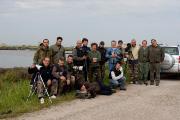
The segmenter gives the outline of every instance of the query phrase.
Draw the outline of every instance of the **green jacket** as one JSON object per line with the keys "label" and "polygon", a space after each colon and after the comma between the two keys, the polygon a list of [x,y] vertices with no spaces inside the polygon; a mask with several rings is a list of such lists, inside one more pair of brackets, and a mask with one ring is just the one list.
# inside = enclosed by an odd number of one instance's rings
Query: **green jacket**
{"label": "green jacket", "polygon": [[[90,62],[90,66],[93,66],[91,67],[95,66],[99,66],[99,62],[101,61],[101,53],[98,51],[90,51],[89,53],[88,51],[88,55]],[[97,58],[97,62],[95,63],[93,63],[93,58]]]}
{"label": "green jacket", "polygon": [[61,45],[62,46],[58,46],[55,44],[56,45],[52,45],[50,48],[50,49],[52,53],[52,61],[55,65],[56,64],[58,63],[60,58],[63,57],[65,58],[65,48]]}
{"label": "green jacket", "polygon": [[41,64],[43,60],[45,57],[49,57],[51,61],[51,52],[49,48],[44,48],[43,45],[40,45],[37,51],[35,52],[33,62],[35,64]]}
{"label": "green jacket", "polygon": [[158,63],[163,62],[165,55],[164,50],[159,46],[155,47],[149,46],[149,50],[148,51],[149,55],[148,55],[150,63]]}
{"label": "green jacket", "polygon": [[148,52],[148,47],[145,48],[141,47],[140,48],[138,52],[138,58],[139,62],[148,62],[149,61]]}

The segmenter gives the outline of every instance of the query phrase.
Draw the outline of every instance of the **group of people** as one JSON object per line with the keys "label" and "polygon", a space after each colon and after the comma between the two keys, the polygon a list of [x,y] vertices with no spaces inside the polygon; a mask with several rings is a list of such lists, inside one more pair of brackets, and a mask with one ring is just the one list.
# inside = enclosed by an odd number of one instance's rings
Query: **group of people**
{"label": "group of people", "polygon": [[[152,45],[147,46],[147,41],[143,40],[141,46],[137,45],[135,39],[131,40],[131,43],[128,43],[126,48],[123,45],[123,40],[115,41],[116,40],[111,41],[111,48],[105,48],[105,42],[101,41],[99,44],[95,43],[90,44],[91,48],[88,47],[88,38],[83,38],[82,40],[78,40],[75,47],[72,51],[72,54],[69,54],[66,59],[65,49],[62,44],[63,38],[61,37],[57,37],[56,43],[49,47],[49,39],[44,39],[35,53],[33,61],[33,66],[29,67],[28,71],[32,76],[31,84],[32,86],[36,85],[37,89],[37,93],[40,103],[44,104],[44,89],[47,88],[50,95],[53,100],[58,96],[72,90],[77,90],[77,96],[80,95],[80,97],[89,98],[94,98],[98,94],[107,95],[111,95],[118,86],[122,90],[126,90],[126,78],[124,74],[124,66],[129,68],[126,70],[128,70],[132,83],[136,84],[136,83],[148,85],[148,74],[150,69],[150,84],[153,85],[155,80],[157,86],[159,86],[160,78],[160,64],[164,59],[164,53],[161,47],[156,43],[158,42],[154,39],[151,40]],[[106,64],[108,62],[108,66],[109,85],[105,85],[103,81],[104,81],[106,74]],[[42,80],[38,80],[37,74],[41,75]]]}

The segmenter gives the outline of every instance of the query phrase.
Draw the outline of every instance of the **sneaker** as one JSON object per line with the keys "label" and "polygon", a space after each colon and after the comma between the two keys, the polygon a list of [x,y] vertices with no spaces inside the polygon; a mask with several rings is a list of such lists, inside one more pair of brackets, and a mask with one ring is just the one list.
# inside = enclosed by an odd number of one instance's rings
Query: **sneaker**
{"label": "sneaker", "polygon": [[44,98],[40,98],[40,103],[43,104],[44,104]]}
{"label": "sneaker", "polygon": [[52,99],[56,99],[56,96],[54,95],[51,96]]}

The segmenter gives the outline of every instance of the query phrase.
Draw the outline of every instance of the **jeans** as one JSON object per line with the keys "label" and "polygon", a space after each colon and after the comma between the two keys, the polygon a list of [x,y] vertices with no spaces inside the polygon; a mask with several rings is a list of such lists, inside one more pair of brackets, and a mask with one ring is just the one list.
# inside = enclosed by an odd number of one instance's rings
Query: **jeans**
{"label": "jeans", "polygon": [[126,78],[124,77],[121,78],[117,80],[110,79],[112,80],[110,80],[110,84],[112,87],[116,87],[120,86],[120,90],[121,89],[125,88],[125,84]]}

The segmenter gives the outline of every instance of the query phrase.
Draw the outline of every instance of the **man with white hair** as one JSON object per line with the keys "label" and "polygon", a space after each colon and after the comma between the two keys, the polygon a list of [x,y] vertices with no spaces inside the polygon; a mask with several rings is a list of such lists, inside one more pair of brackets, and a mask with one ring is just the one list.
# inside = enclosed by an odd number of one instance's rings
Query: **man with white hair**
{"label": "man with white hair", "polygon": [[128,61],[129,68],[130,78],[134,85],[135,83],[136,85],[136,80],[137,82],[139,78],[138,77],[138,58],[139,46],[136,45],[136,41],[137,40],[133,39],[131,41],[131,48],[128,54],[129,54]]}

